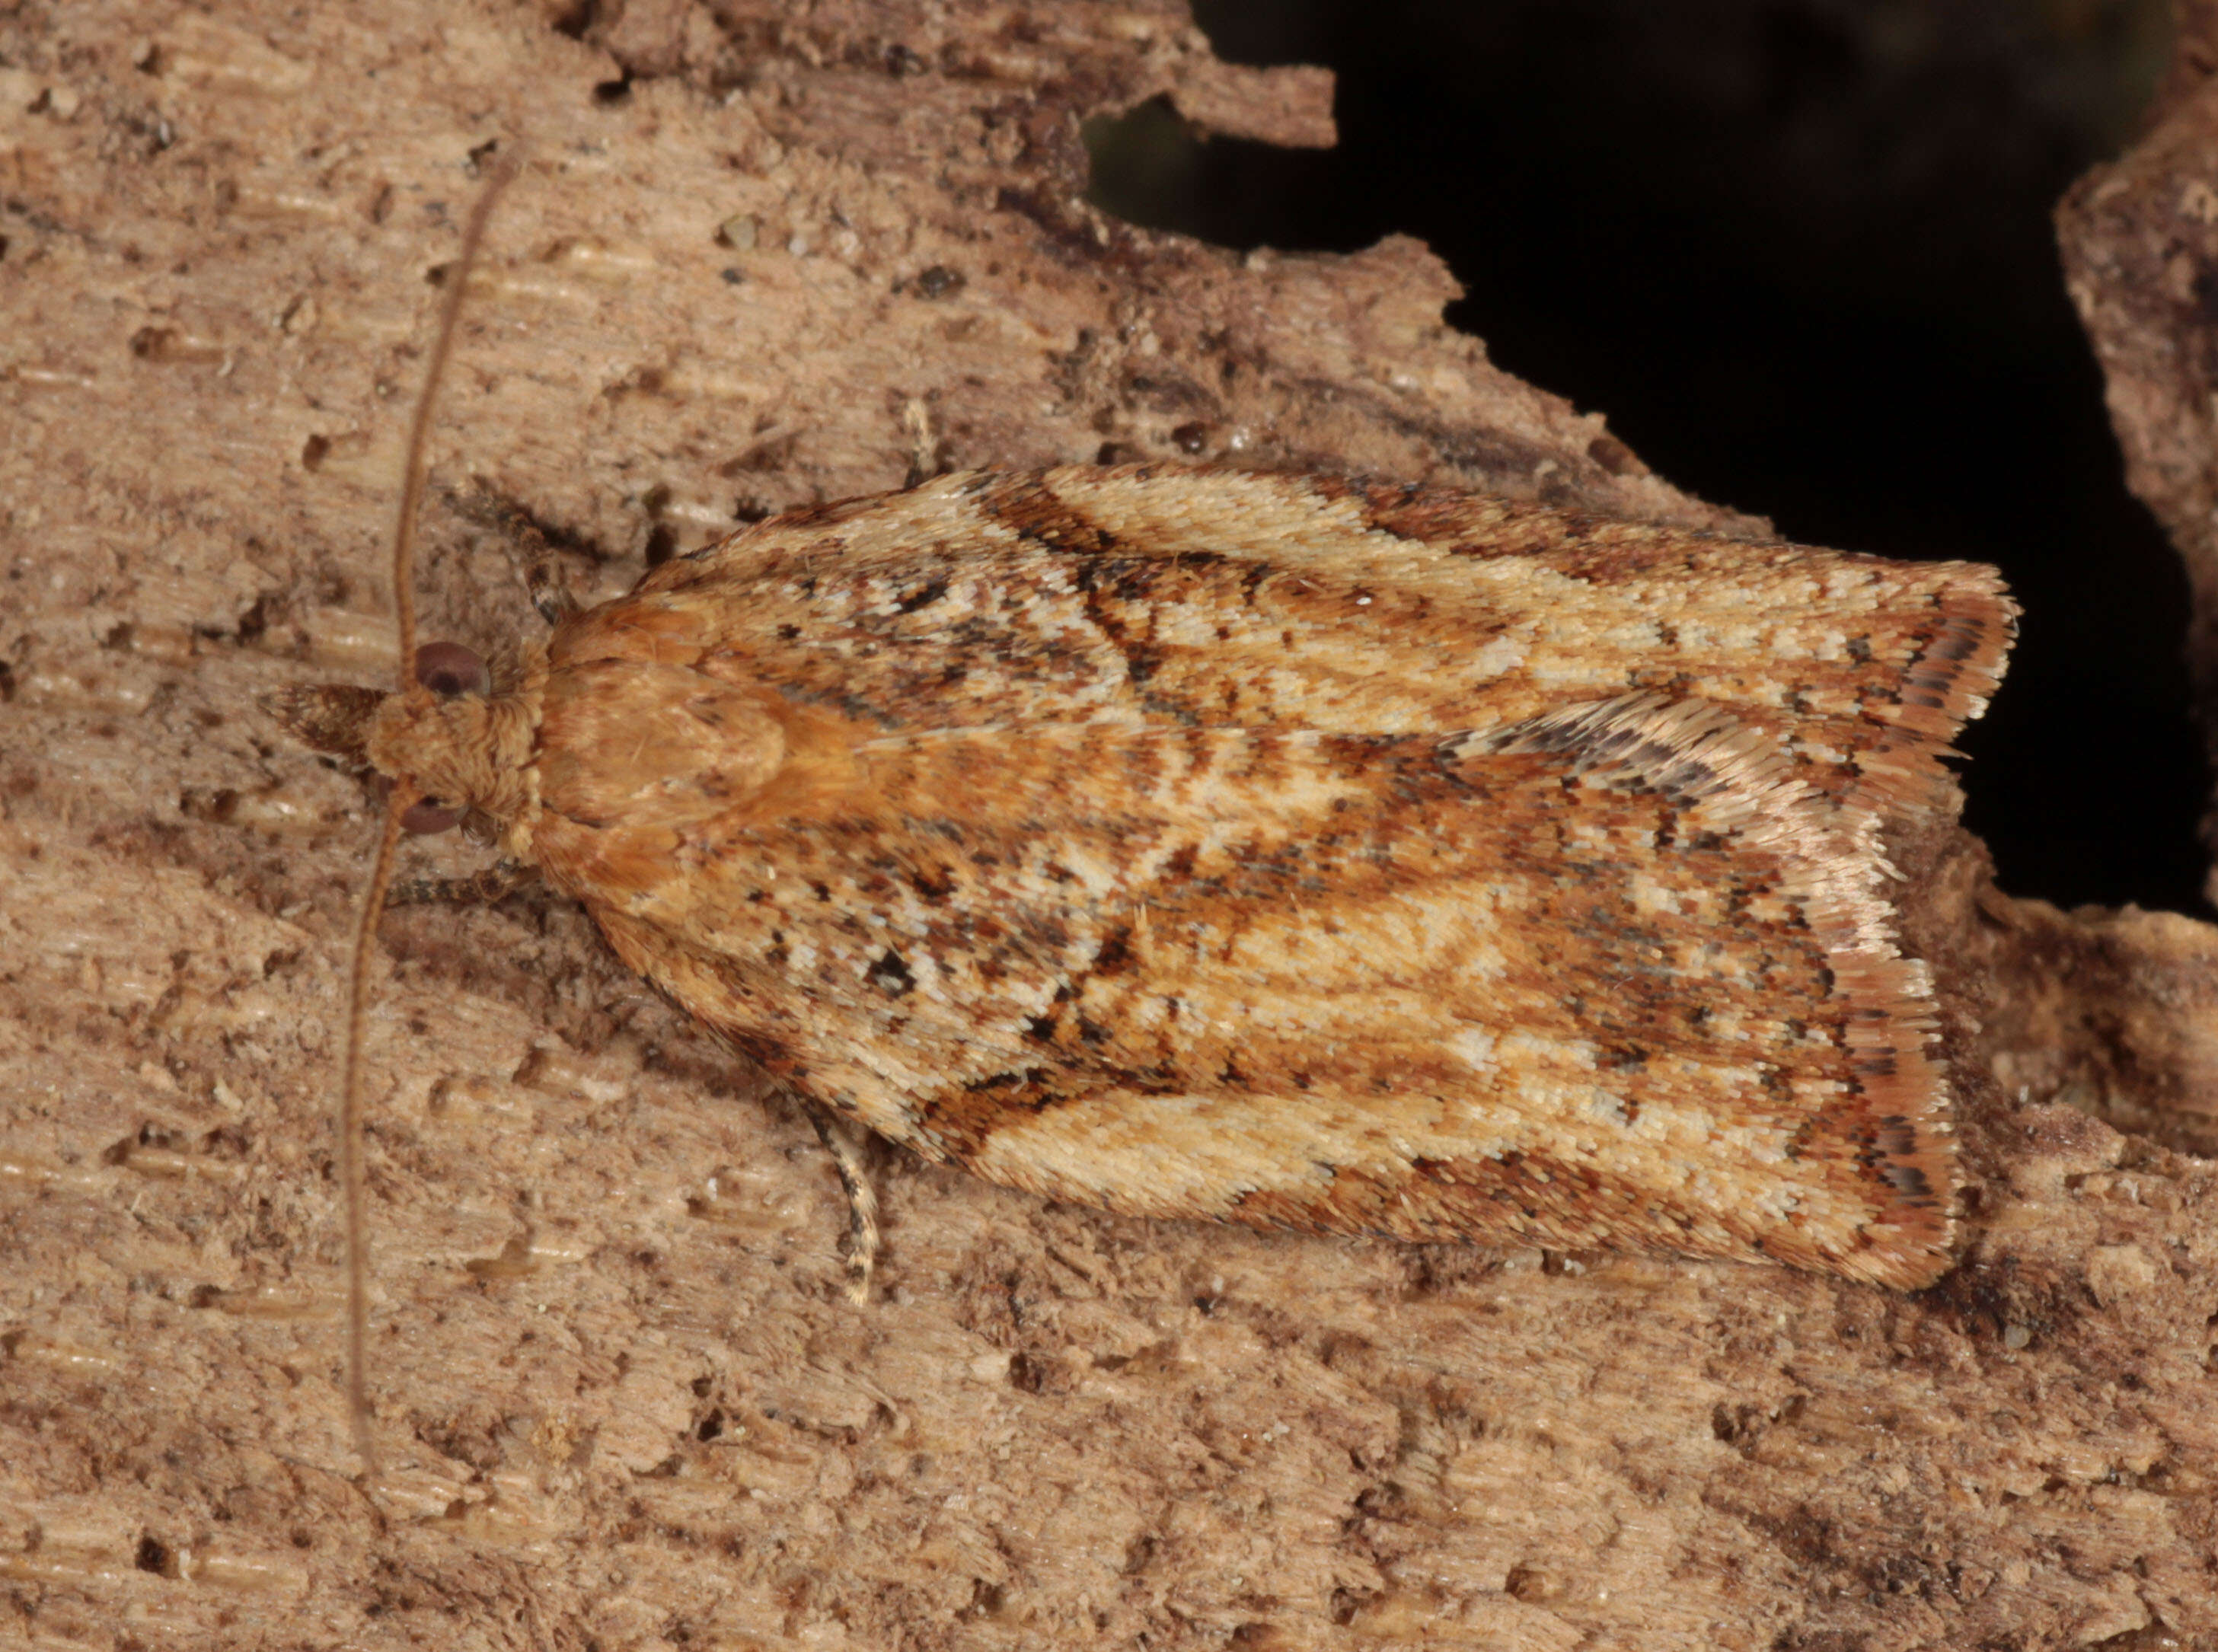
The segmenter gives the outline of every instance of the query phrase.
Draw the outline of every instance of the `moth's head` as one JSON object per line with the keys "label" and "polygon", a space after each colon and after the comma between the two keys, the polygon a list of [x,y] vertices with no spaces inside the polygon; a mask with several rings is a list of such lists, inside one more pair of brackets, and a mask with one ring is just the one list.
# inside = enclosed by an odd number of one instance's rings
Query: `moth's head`
{"label": "moth's head", "polygon": [[396,692],[347,685],[306,685],[280,691],[269,701],[270,710],[303,745],[409,787],[418,797],[402,814],[402,829],[420,835],[445,832],[475,816],[502,832],[516,825],[532,802],[529,769],[538,720],[544,652],[533,649],[499,673],[462,644],[436,641],[417,649],[411,688]]}

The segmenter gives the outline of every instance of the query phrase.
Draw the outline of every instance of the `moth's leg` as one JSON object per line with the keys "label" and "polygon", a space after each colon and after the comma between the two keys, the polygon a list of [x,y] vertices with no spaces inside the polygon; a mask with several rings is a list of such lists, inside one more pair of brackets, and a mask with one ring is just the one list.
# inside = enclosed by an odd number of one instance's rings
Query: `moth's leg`
{"label": "moth's leg", "polygon": [[524,863],[503,860],[466,877],[424,877],[395,883],[387,897],[388,906],[417,904],[491,905],[537,881],[537,869]]}
{"label": "moth's leg", "polygon": [[558,626],[580,611],[580,606],[563,578],[554,552],[539,528],[520,508],[482,488],[468,497],[463,507],[466,514],[508,538],[534,607],[549,626]]}
{"label": "moth's leg", "polygon": [[822,1106],[804,1097],[802,1102],[822,1143],[831,1155],[849,1203],[849,1225],[845,1253],[846,1266],[846,1296],[856,1305],[867,1303],[880,1238],[876,1194],[857,1146]]}
{"label": "moth's leg", "polygon": [[530,598],[542,619],[551,627],[561,625],[580,612],[580,604],[564,579],[551,551],[536,529],[529,530],[537,542],[540,554],[524,560],[524,576]]}
{"label": "moth's leg", "polygon": [[903,404],[902,424],[908,440],[908,465],[902,486],[913,488],[946,469],[927,402],[913,395]]}

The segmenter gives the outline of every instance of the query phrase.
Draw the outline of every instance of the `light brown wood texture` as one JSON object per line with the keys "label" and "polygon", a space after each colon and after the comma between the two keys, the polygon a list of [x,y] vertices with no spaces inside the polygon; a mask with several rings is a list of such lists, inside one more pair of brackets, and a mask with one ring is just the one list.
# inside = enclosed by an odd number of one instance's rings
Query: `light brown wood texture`
{"label": "light brown wood texture", "polygon": [[[2056,216],[2067,288],[2105,374],[2107,405],[2125,458],[2128,483],[2159,520],[2183,560],[2191,602],[2186,653],[2206,753],[2218,758],[2218,356],[2212,345],[2218,302],[2218,7],[2207,0],[2182,0],[2172,65],[2132,151],[2080,178],[2059,205]],[[2204,815],[2205,844],[2218,850],[2218,815]]]}
{"label": "light brown wood texture", "polygon": [[1164,93],[1195,120],[1286,143],[1329,137],[1323,76],[1220,65],[1175,5],[632,5],[598,19],[485,4],[146,9],[112,3],[16,7],[0,34],[0,1640],[48,1647],[1148,1647],[1800,1648],[2193,1644],[2218,1635],[2209,1564],[2218,1401],[2208,1365],[2218,1240],[2206,1153],[2218,1135],[2218,937],[2182,918],[2060,913],[1993,893],[1976,845],[1952,832],[1896,845],[1914,950],[1934,962],[1968,1169],[1960,1268],[1918,1296],[1732,1263],[1292,1238],[1057,1206],[875,1148],[888,1240],[878,1300],[842,1300],[839,1188],[809,1127],[618,969],[578,912],[545,899],[392,913],[370,1054],[375,1383],[384,1471],[362,1477],[342,1401],[332,1113],[348,925],[372,831],[362,787],[288,745],[258,697],[303,678],[383,680],[393,641],[383,560],[401,433],[479,144],[528,145],[527,171],[502,207],[434,441],[426,629],[482,645],[536,624],[506,548],[467,506],[480,485],[533,514],[602,592],[747,515],[881,487],[936,467],[1191,456],[1452,483],[1661,522],[1762,531],[1652,477],[1594,418],[1501,374],[1440,318],[1453,284],[1422,245],[1399,239],[1348,257],[1237,257],[1116,224],[1084,207],[1081,120]]}

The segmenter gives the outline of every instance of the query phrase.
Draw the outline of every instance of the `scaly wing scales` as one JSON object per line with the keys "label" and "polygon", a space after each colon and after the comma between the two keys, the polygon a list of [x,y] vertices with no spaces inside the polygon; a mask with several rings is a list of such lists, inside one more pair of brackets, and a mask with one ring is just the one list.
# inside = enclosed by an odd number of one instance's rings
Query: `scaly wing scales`
{"label": "scaly wing scales", "polygon": [[1999,670],[2010,613],[1991,576],[1601,523],[1574,535],[1502,502],[1247,478],[1248,510],[1208,522],[1138,520],[1151,492],[1120,472],[950,479],[908,495],[763,525],[558,634],[547,695],[533,854],[591,906],[627,960],[807,1091],[921,1151],[1013,1185],[1125,1210],[1348,1231],[1764,1254],[1900,1284],[1930,1277],[1943,1256],[1954,1166],[1924,966],[1897,955],[1880,825],[1948,797],[1937,754]]}

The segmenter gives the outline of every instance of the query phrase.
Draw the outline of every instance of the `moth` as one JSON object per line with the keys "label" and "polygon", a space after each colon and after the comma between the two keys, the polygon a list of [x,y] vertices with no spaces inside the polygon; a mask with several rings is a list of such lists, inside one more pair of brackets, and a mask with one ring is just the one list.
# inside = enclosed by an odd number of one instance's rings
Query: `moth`
{"label": "moth", "polygon": [[[1957,807],[1948,743],[1996,689],[2016,609],[1994,570],[1737,540],[1403,483],[1131,465],[963,473],[772,517],[654,569],[628,595],[557,621],[491,665],[436,644],[402,690],[302,687],[280,708],[305,742],[392,777],[400,795],[488,820],[504,855],[585,906],[622,960],[815,1107],[995,1183],[1124,1213],[1414,1241],[1655,1250],[1795,1265],[1899,1288],[1928,1284],[1948,1266],[1955,1154],[1927,965],[1902,953],[1886,832]],[[855,1253],[868,1265],[867,1192],[857,1191]]]}

